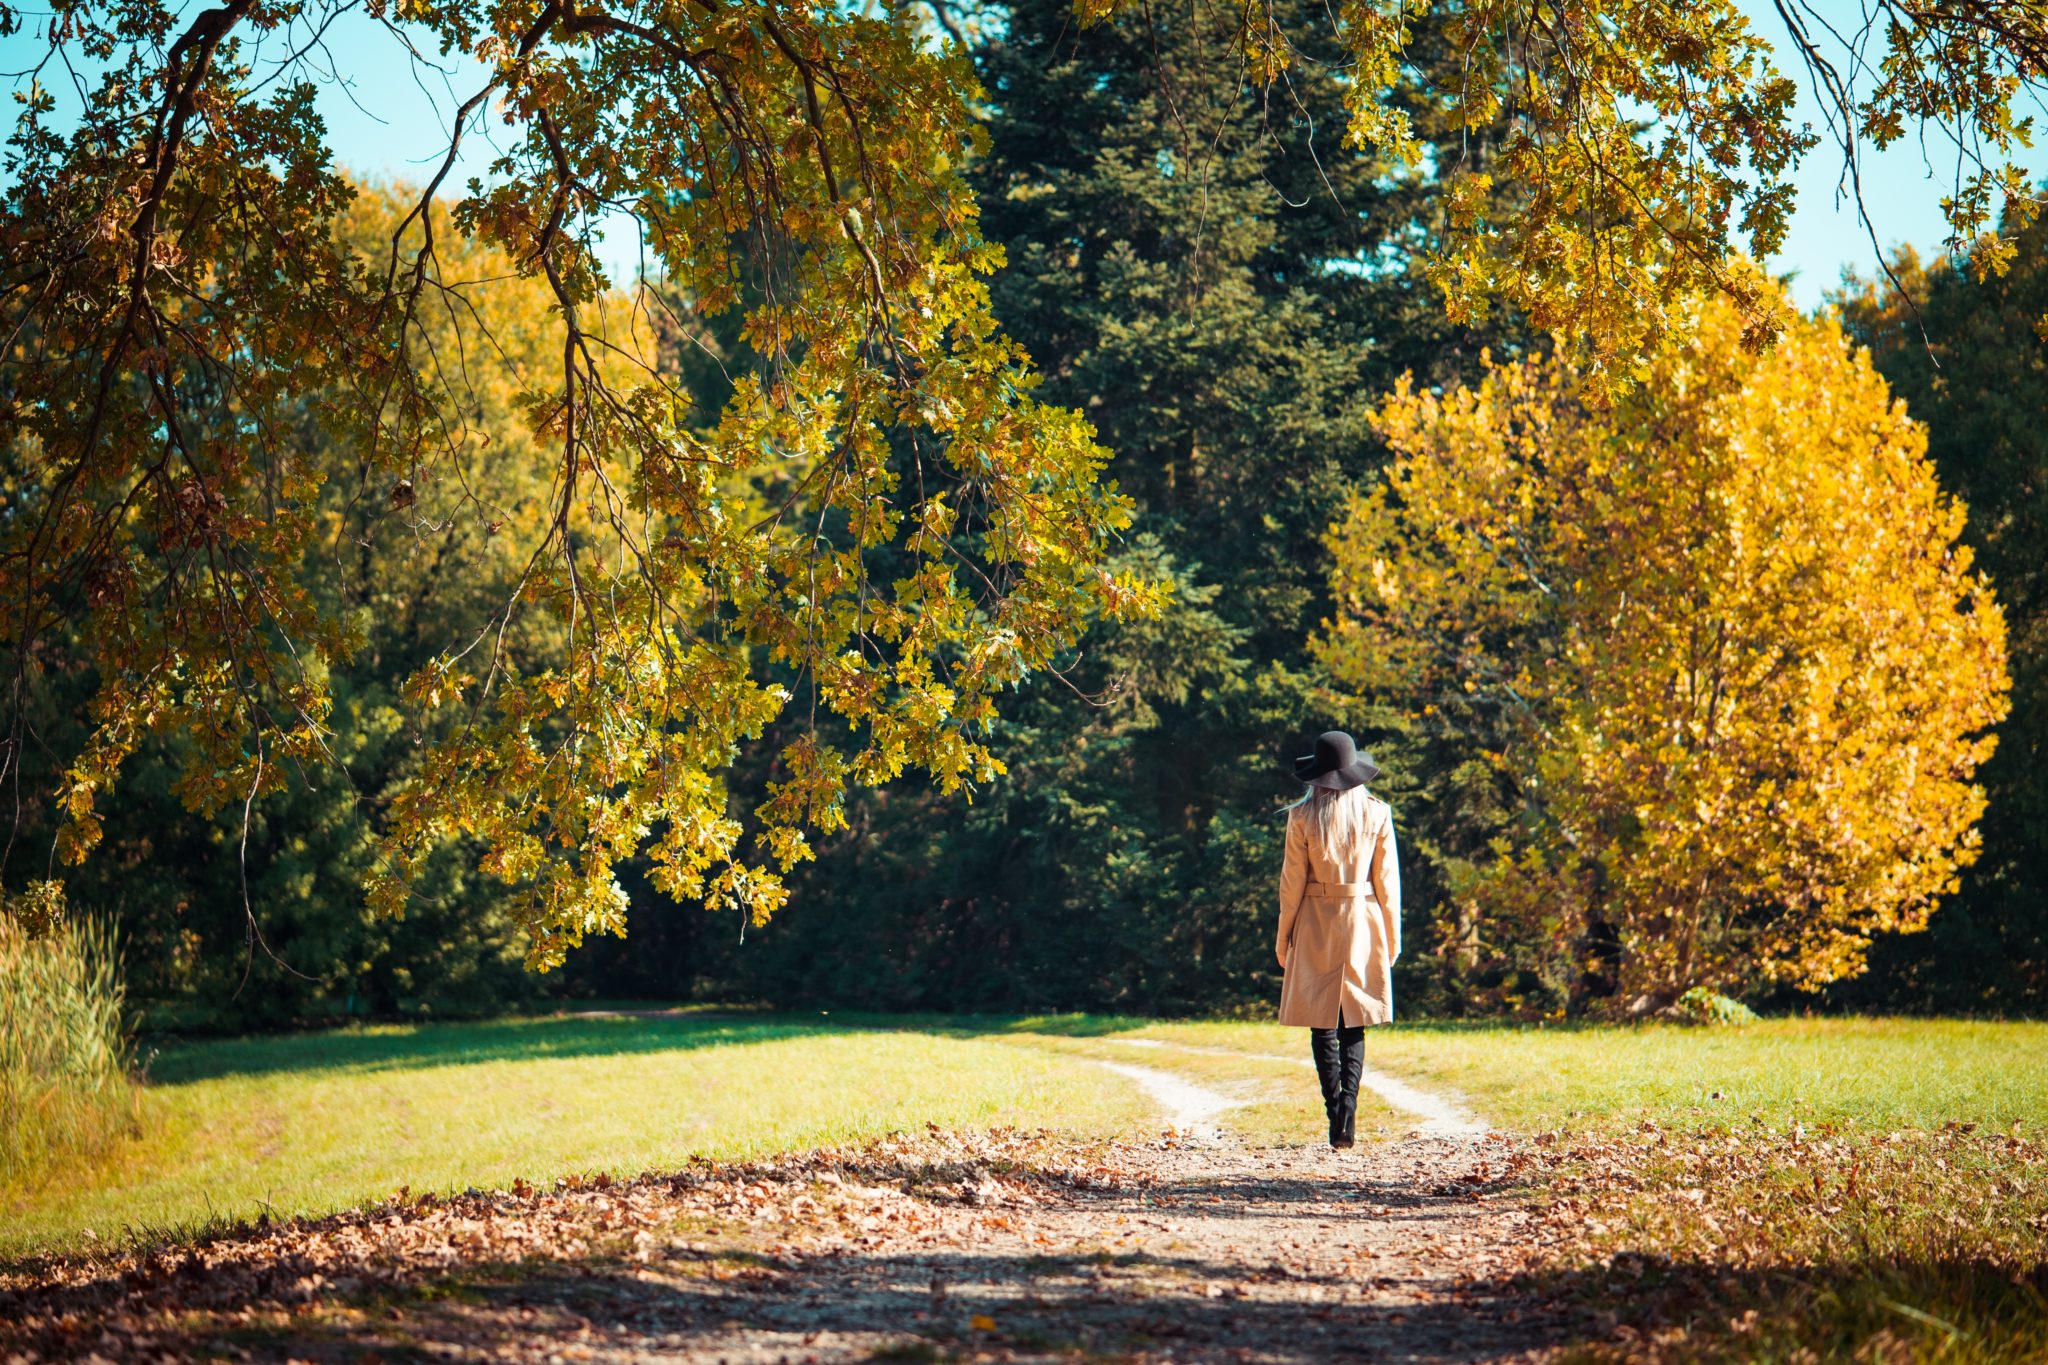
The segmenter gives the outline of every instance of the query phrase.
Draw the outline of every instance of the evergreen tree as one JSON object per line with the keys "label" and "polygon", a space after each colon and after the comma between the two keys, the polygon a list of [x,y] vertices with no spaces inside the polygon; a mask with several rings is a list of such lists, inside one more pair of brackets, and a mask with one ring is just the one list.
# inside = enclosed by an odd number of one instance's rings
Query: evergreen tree
{"label": "evergreen tree", "polygon": [[1870,349],[1873,362],[1912,414],[1929,425],[1929,450],[1943,484],[1967,505],[1966,541],[1995,586],[2010,633],[2011,713],[1998,730],[1998,748],[1980,774],[1989,802],[1981,824],[1982,852],[1924,934],[1883,942],[1873,953],[1870,975],[1835,992],[1837,1002],[1856,1007],[1938,1012],[2038,1014],[2048,1010],[2048,556],[2048,428],[2042,421],[2042,396],[2048,393],[2048,345],[2041,328],[2048,311],[2048,224],[2036,223],[2018,235],[2019,249],[2008,272],[1979,279],[1964,261],[1923,262],[1908,250],[1893,265],[1912,305],[1886,283],[1855,281],[1839,300],[1848,333]]}
{"label": "evergreen tree", "polygon": [[1202,4],[1082,29],[1063,0],[1026,0],[979,59],[992,107],[992,152],[973,169],[988,234],[1009,252],[994,285],[998,316],[1045,370],[1044,398],[1084,410],[1115,457],[1109,473],[1141,507],[1126,562],[1177,587],[1163,618],[1100,629],[1058,680],[1040,680],[1006,715],[996,743],[1008,773],[968,804],[896,788],[851,803],[851,833],[809,870],[787,909],[736,962],[743,990],[792,1003],[839,1001],[891,1008],[1196,1010],[1255,1003],[1275,990],[1269,947],[1278,806],[1294,789],[1286,764],[1315,732],[1349,718],[1334,714],[1304,645],[1328,610],[1323,529],[1379,456],[1364,415],[1402,370],[1436,380],[1476,363],[1481,338],[1449,324],[1414,266],[1431,226],[1432,190],[1345,146],[1337,53],[1310,53],[1268,98],[1221,61],[1240,12]]}

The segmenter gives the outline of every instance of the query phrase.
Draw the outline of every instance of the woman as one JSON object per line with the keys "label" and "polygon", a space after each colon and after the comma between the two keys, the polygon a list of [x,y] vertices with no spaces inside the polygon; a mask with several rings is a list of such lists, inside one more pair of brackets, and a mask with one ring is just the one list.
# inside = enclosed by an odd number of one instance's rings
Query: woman
{"label": "woman", "polygon": [[1309,789],[1288,811],[1276,952],[1284,974],[1279,1023],[1308,1027],[1328,1118],[1331,1147],[1343,1150],[1354,1146],[1357,1093],[1363,1066],[1363,1028],[1393,1021],[1391,968],[1400,951],[1400,884],[1390,806],[1370,794],[1366,784],[1381,773],[1368,755],[1359,754],[1351,735],[1333,730],[1318,737],[1313,755],[1296,760],[1296,774]]}

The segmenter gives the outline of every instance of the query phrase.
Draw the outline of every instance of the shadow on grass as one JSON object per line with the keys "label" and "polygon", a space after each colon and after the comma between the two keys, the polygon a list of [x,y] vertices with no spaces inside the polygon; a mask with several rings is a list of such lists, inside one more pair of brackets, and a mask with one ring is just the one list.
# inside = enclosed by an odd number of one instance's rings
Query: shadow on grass
{"label": "shadow on grass", "polygon": [[644,1054],[759,1043],[858,1031],[813,1017],[690,1012],[540,1017],[466,1023],[385,1026],[212,1042],[169,1048],[150,1064],[150,1081],[158,1085],[175,1085],[213,1078],[295,1072],[342,1071],[360,1073],[410,1070],[501,1061]]}
{"label": "shadow on grass", "polygon": [[2008,1261],[1962,1257],[1931,1261],[1874,1257],[1734,1271],[1711,1262],[1625,1254],[1602,1266],[1519,1276],[1503,1289],[1553,1304],[1595,1328],[1578,1357],[1591,1361],[1751,1362],[1755,1361],[1870,1362],[1920,1361],[2033,1363],[2048,1360],[2048,1261],[2017,1269]]}
{"label": "shadow on grass", "polygon": [[175,1085],[223,1077],[318,1071],[385,1072],[502,1061],[657,1053],[856,1033],[911,1032],[953,1037],[995,1037],[1040,1034],[1092,1038],[1152,1026],[1158,1021],[1132,1017],[1079,1015],[1025,1017],[845,1012],[784,1013],[693,1008],[609,1010],[482,1021],[374,1026],[175,1045],[159,1053],[149,1066],[152,1084]]}

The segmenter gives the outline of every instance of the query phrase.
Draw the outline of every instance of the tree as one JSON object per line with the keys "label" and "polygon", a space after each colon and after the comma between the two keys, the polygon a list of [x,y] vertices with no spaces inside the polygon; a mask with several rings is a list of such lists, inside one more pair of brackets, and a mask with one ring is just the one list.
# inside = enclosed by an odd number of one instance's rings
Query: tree
{"label": "tree", "polygon": [[2048,1011],[2048,558],[2048,426],[2043,425],[2041,395],[2048,392],[2048,353],[2038,323],[2048,312],[2048,225],[2037,222],[2018,235],[2020,249],[2010,273],[1983,277],[1966,262],[1903,253],[1890,267],[1905,294],[1871,281],[1853,281],[1839,301],[1847,333],[1871,352],[1872,363],[1928,429],[1929,455],[1943,483],[1966,501],[1969,512],[1963,537],[1997,587],[2011,635],[2012,715],[2001,727],[1999,748],[1981,772],[1989,802],[1982,826],[1983,849],[1925,938],[1890,943],[1874,955],[1872,976],[1849,999],[1870,1006],[1946,1011]]}
{"label": "tree", "polygon": [[1496,365],[1479,385],[1438,396],[1402,383],[1376,418],[1397,456],[1387,475],[1332,530],[1341,613],[1322,657],[1344,682],[1428,716],[1439,693],[1466,693],[1496,712],[1504,745],[1491,755],[1518,793],[1519,818],[1471,886],[1497,944],[1511,945],[1553,992],[1575,988],[1583,1005],[1632,1015],[1664,1009],[1693,987],[1744,993],[1776,981],[1809,988],[1857,974],[1875,934],[1917,930],[1977,851],[1983,792],[1971,782],[2006,706],[2003,616],[1959,536],[1965,512],[1937,486],[1921,428],[1831,322],[1799,323],[1762,357],[1744,347],[1738,311],[1719,302],[1702,305],[1691,340],[1649,362],[1642,385],[1612,403],[1567,359]]}
{"label": "tree", "polygon": [[1044,396],[1089,414],[1114,456],[1106,471],[1135,504],[1132,571],[1175,588],[1159,617],[1098,628],[1071,669],[1022,687],[991,742],[1008,775],[969,807],[894,788],[849,803],[850,834],[803,871],[790,912],[733,959],[745,995],[905,1008],[1203,1010],[1270,997],[1271,964],[1256,926],[1271,914],[1273,811],[1291,787],[1283,731],[1316,733],[1327,705],[1303,637],[1329,606],[1320,531],[1380,455],[1365,420],[1372,399],[1405,365],[1430,364],[1447,376],[1476,360],[1484,340],[1446,320],[1420,270],[1434,187],[1340,141],[1343,89],[1333,47],[1292,77],[1284,102],[1247,101],[1236,74],[1210,59],[1237,31],[1235,8],[1203,5],[1077,29],[1063,0],[1017,3],[976,57],[988,93],[991,148],[972,170],[989,231],[1011,262],[992,285],[997,312],[1045,373]]}
{"label": "tree", "polygon": [[[190,741],[174,731],[145,740],[126,764],[125,780],[98,803],[105,834],[95,857],[72,871],[67,888],[74,902],[112,915],[124,944],[130,994],[158,1026],[270,1025],[327,1013],[388,1014],[413,1007],[497,1009],[527,993],[516,894],[473,871],[476,849],[444,849],[422,895],[401,918],[369,914],[360,887],[375,870],[375,834],[383,808],[416,775],[419,752],[400,691],[409,677],[513,591],[536,528],[551,514],[550,457],[523,420],[520,375],[546,372],[563,340],[543,280],[520,277],[503,254],[480,243],[443,240],[444,283],[422,312],[415,339],[436,403],[466,411],[468,437],[448,455],[451,479],[425,482],[405,516],[393,516],[385,489],[363,486],[364,452],[310,417],[331,396],[307,387],[289,437],[322,479],[313,538],[300,566],[301,581],[325,614],[359,622],[364,643],[347,670],[333,678],[323,762],[270,799],[217,812],[189,809],[180,785],[193,757]],[[336,229],[354,250],[387,240],[413,201],[398,187],[360,186]],[[52,710],[81,725],[94,684],[89,649],[73,636],[45,653],[42,676],[56,694]],[[535,614],[516,624],[514,644],[524,658],[560,659],[564,638]],[[464,488],[488,490],[490,519],[468,516]],[[36,844],[51,838],[48,820],[27,811],[22,830]],[[43,752],[24,757],[31,783],[51,779]],[[62,730],[44,737],[60,752],[82,737]],[[434,204],[438,230],[446,232],[446,203]]]}
{"label": "tree", "polygon": [[[371,904],[397,915],[443,840],[477,839],[484,873],[524,888],[530,962],[548,967],[585,934],[622,923],[615,862],[644,848],[666,893],[765,916],[783,899],[777,874],[808,854],[804,831],[836,828],[843,785],[924,767],[949,791],[997,774],[980,734],[998,693],[1069,646],[1091,614],[1143,608],[1148,592],[1102,570],[1103,549],[1128,512],[1094,477],[1103,455],[1078,416],[1034,401],[1025,358],[992,327],[981,277],[995,265],[957,170],[980,136],[961,98],[972,80],[900,22],[757,7],[678,16],[660,27],[554,5],[520,19],[438,9],[423,21],[495,65],[456,129],[495,95],[525,130],[496,183],[459,203],[454,224],[546,282],[563,334],[553,377],[520,375],[526,421],[555,454],[552,497],[511,592],[421,666],[405,690],[426,740],[418,775],[389,802]],[[39,88],[16,134],[5,233],[13,350],[6,373],[10,445],[27,470],[0,559],[14,658],[15,756],[23,752],[42,642],[76,612],[98,681],[92,730],[57,785],[59,859],[76,863],[98,841],[98,802],[136,746],[155,733],[192,736],[183,795],[207,812],[277,791],[290,767],[327,758],[332,671],[365,647],[358,618],[328,612],[303,581],[303,549],[317,540],[323,472],[290,437],[317,392],[312,421],[363,456],[360,479],[388,516],[417,523],[428,483],[460,488],[457,457],[478,430],[430,381],[421,319],[451,288],[425,199],[373,258],[329,243],[352,194],[327,164],[308,85],[287,65],[266,98],[238,36],[298,20],[245,0],[201,13],[174,39],[172,12],[140,0],[67,15],[55,41],[120,59],[69,138],[57,137]],[[744,306],[757,365],[709,429],[690,425],[686,391],[646,365],[647,297],[609,293],[574,224],[629,193],[676,284],[709,313]],[[795,671],[813,718],[838,717],[784,747],[780,779],[748,828],[728,807],[722,775],[735,750],[793,700]],[[557,660],[521,655],[515,631],[527,616],[551,617],[565,642]],[[482,526],[498,520],[486,487],[460,513]]]}
{"label": "tree", "polygon": [[[295,767],[329,762],[333,678],[365,644],[303,581],[325,476],[290,434],[304,420],[357,449],[387,516],[413,520],[428,484],[450,483],[472,424],[425,375],[420,317],[447,284],[430,203],[483,117],[502,117],[503,152],[458,202],[451,225],[545,283],[564,332],[558,364],[522,379],[527,421],[553,457],[552,510],[529,539],[517,590],[420,668],[405,693],[423,740],[418,777],[390,802],[369,895],[382,913],[401,913],[440,843],[476,839],[484,872],[521,888],[532,963],[550,966],[586,934],[623,923],[616,864],[644,852],[664,893],[765,917],[785,899],[781,876],[842,822],[845,789],[920,768],[950,793],[1000,775],[986,738],[999,693],[1064,662],[1091,620],[1143,614],[1157,594],[1105,569],[1130,508],[1097,477],[1105,456],[1080,415],[1036,399],[1031,363],[994,325],[984,279],[998,265],[962,170],[981,151],[973,73],[911,14],[745,0],[487,6],[444,0],[373,12],[402,60],[421,47],[463,52],[488,72],[459,105],[420,202],[375,252],[329,249],[352,192],[330,163],[314,103],[315,54],[342,1],[230,0],[188,15],[158,0],[95,0],[51,15],[10,146],[0,237],[0,434],[20,472],[0,548],[11,700],[5,766],[18,763],[50,720],[45,645],[77,624],[96,682],[89,730],[45,799],[63,813],[58,860],[80,862],[100,838],[99,806],[139,744],[176,732],[191,741],[181,795],[214,813],[277,794]],[[1506,2],[1442,9],[1460,76],[1441,93],[1454,132],[1510,127],[1496,162],[1447,165],[1446,236],[1430,270],[1461,320],[1494,295],[1585,338],[1597,361],[1630,354],[1661,331],[1669,304],[1703,283],[1732,290],[1757,337],[1778,325],[1776,298],[1726,266],[1731,229],[1767,253],[1783,229],[1788,170],[1807,139],[1785,120],[1792,91],[1732,6]],[[1885,76],[1866,97],[1835,91],[1857,137],[1884,141],[1929,117],[1993,156],[1951,206],[1958,233],[2034,208],[1997,159],[2015,138],[2012,101],[2042,75],[2048,16],[1917,1],[1887,5]],[[632,214],[668,282],[706,316],[736,313],[755,361],[714,421],[691,411],[691,385],[649,367],[650,293],[612,289],[589,246],[612,211]],[[1395,90],[1422,0],[1340,14],[1352,137],[1402,163],[1425,155]],[[1313,17],[1246,9],[1223,50],[1250,90],[1282,91],[1317,42],[1286,27]],[[806,719],[760,805],[734,810],[725,778],[736,754],[795,703]],[[536,615],[562,634],[560,659],[523,658],[508,637]],[[80,107],[63,112],[43,73],[72,70]]]}

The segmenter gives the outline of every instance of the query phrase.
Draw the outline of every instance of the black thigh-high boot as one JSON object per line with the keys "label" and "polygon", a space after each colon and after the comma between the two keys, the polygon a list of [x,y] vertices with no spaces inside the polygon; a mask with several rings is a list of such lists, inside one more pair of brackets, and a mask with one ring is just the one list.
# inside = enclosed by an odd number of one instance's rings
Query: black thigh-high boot
{"label": "black thigh-high boot", "polygon": [[1332,1051],[1337,1054],[1337,1075],[1336,1097],[1331,1106],[1331,1140],[1333,1145],[1351,1146],[1355,1139],[1358,1094],[1363,1068],[1363,1038],[1365,1030],[1363,1024],[1335,1029]]}
{"label": "black thigh-high boot", "polygon": [[1332,1143],[1339,1138],[1338,1101],[1341,1085],[1341,1062],[1337,1028],[1310,1028],[1311,1048],[1320,1084]]}

